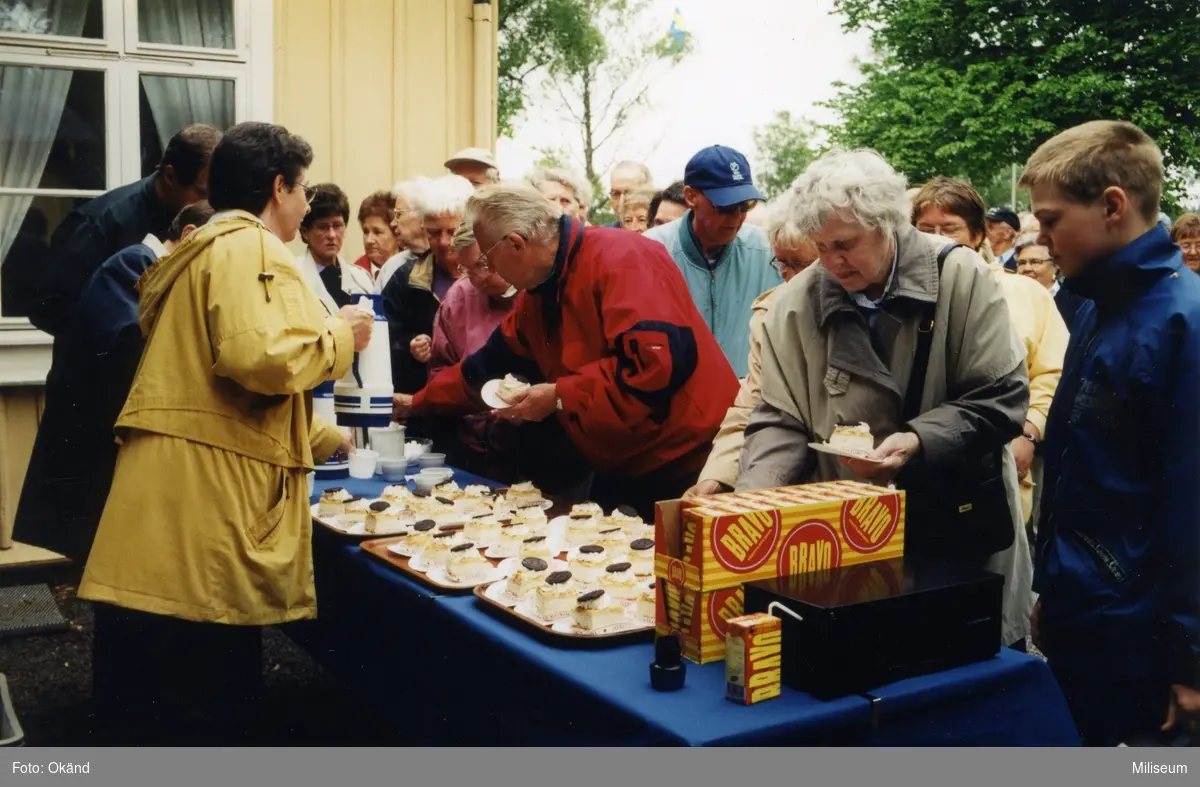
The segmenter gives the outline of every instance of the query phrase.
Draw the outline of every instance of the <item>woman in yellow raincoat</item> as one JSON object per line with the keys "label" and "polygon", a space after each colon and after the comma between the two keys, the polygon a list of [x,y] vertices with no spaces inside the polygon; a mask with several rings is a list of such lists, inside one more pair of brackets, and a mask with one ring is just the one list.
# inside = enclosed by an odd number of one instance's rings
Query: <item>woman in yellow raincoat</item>
{"label": "woman in yellow raincoat", "polygon": [[316,616],[306,474],[338,448],[344,438],[336,428],[313,418],[310,391],[321,382],[342,377],[370,335],[371,317],[349,307],[331,317],[308,289],[287,248],[309,208],[305,173],[313,158],[309,144],[278,126],[247,122],[228,131],[212,155],[209,185],[214,217],[140,279],[139,323],[148,340],[137,375],[116,425],[120,448],[111,489],[78,595],[95,603],[94,690],[100,728],[124,742],[201,742],[204,731],[229,732],[232,721],[248,719],[261,677],[261,626]]}

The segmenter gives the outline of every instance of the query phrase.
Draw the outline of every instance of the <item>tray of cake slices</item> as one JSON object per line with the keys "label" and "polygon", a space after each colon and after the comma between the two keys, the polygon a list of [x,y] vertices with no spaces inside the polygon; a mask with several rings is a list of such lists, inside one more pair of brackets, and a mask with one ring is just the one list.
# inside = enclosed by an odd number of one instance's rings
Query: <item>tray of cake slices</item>
{"label": "tray of cake slices", "polygon": [[324,490],[318,502],[310,507],[314,521],[334,532],[350,538],[362,539],[409,533],[417,522],[431,518],[437,525],[462,525],[472,517],[521,508],[549,509],[552,505],[530,482],[516,484],[509,488],[493,490],[484,485],[469,485],[461,488],[455,481],[449,481],[426,492],[411,489],[406,485],[387,486],[378,498],[355,497],[342,487],[330,487]]}
{"label": "tray of cake slices", "polygon": [[593,502],[574,506],[569,514],[550,521],[548,528],[553,540],[547,549],[529,549],[526,541],[515,557],[503,560],[498,567],[504,575],[474,588],[474,595],[503,613],[545,633],[569,638],[603,640],[653,632],[656,602],[653,530],[632,509],[620,507],[607,516]]}

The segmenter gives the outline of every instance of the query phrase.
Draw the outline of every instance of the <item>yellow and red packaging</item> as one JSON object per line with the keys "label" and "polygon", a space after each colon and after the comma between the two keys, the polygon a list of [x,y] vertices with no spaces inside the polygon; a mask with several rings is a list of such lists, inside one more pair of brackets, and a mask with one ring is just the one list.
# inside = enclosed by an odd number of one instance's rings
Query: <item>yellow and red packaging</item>
{"label": "yellow and red packaging", "polygon": [[852,481],[836,481],[712,496],[689,501],[671,500],[656,504],[656,575],[662,579],[656,629],[659,634],[678,634],[682,638],[685,657],[702,664],[722,660],[728,620],[743,614],[741,583],[793,575],[903,556],[905,501],[904,492]]}
{"label": "yellow and red packaging", "polygon": [[733,618],[727,622],[728,630],[725,641],[725,662],[726,698],[739,704],[748,705],[777,697],[781,694],[782,660],[782,620],[769,614],[760,612]]}

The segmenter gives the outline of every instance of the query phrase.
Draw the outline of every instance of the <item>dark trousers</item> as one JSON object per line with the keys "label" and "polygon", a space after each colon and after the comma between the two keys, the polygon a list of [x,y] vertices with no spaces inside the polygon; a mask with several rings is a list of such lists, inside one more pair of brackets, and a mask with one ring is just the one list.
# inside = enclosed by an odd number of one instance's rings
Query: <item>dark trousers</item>
{"label": "dark trousers", "polygon": [[1072,672],[1050,658],[1049,664],[1061,688],[1085,746],[1111,747],[1138,737],[1159,737],[1159,727],[1166,721],[1170,696],[1166,682],[1125,679]]}
{"label": "dark trousers", "polygon": [[[705,457],[701,457],[699,465],[694,461],[681,461],[644,476],[632,478],[609,474],[605,475],[597,474],[593,482],[590,497],[608,512],[619,505],[632,506],[647,523],[655,522],[655,502],[681,498],[684,492],[697,482]],[[689,469],[680,470],[681,466]]]}
{"label": "dark trousers", "polygon": [[259,730],[254,714],[262,683],[261,628],[186,621],[95,602],[95,630],[93,648],[93,694],[98,742],[108,745],[232,745],[252,743]]}

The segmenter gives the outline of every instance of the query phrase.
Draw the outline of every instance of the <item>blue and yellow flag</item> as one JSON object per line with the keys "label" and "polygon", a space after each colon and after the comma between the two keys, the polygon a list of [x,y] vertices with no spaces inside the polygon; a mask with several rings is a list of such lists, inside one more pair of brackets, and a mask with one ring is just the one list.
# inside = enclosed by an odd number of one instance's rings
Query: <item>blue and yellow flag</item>
{"label": "blue and yellow flag", "polygon": [[673,10],[672,21],[667,34],[673,46],[677,48],[682,48],[686,43],[691,34],[684,20],[678,7]]}

